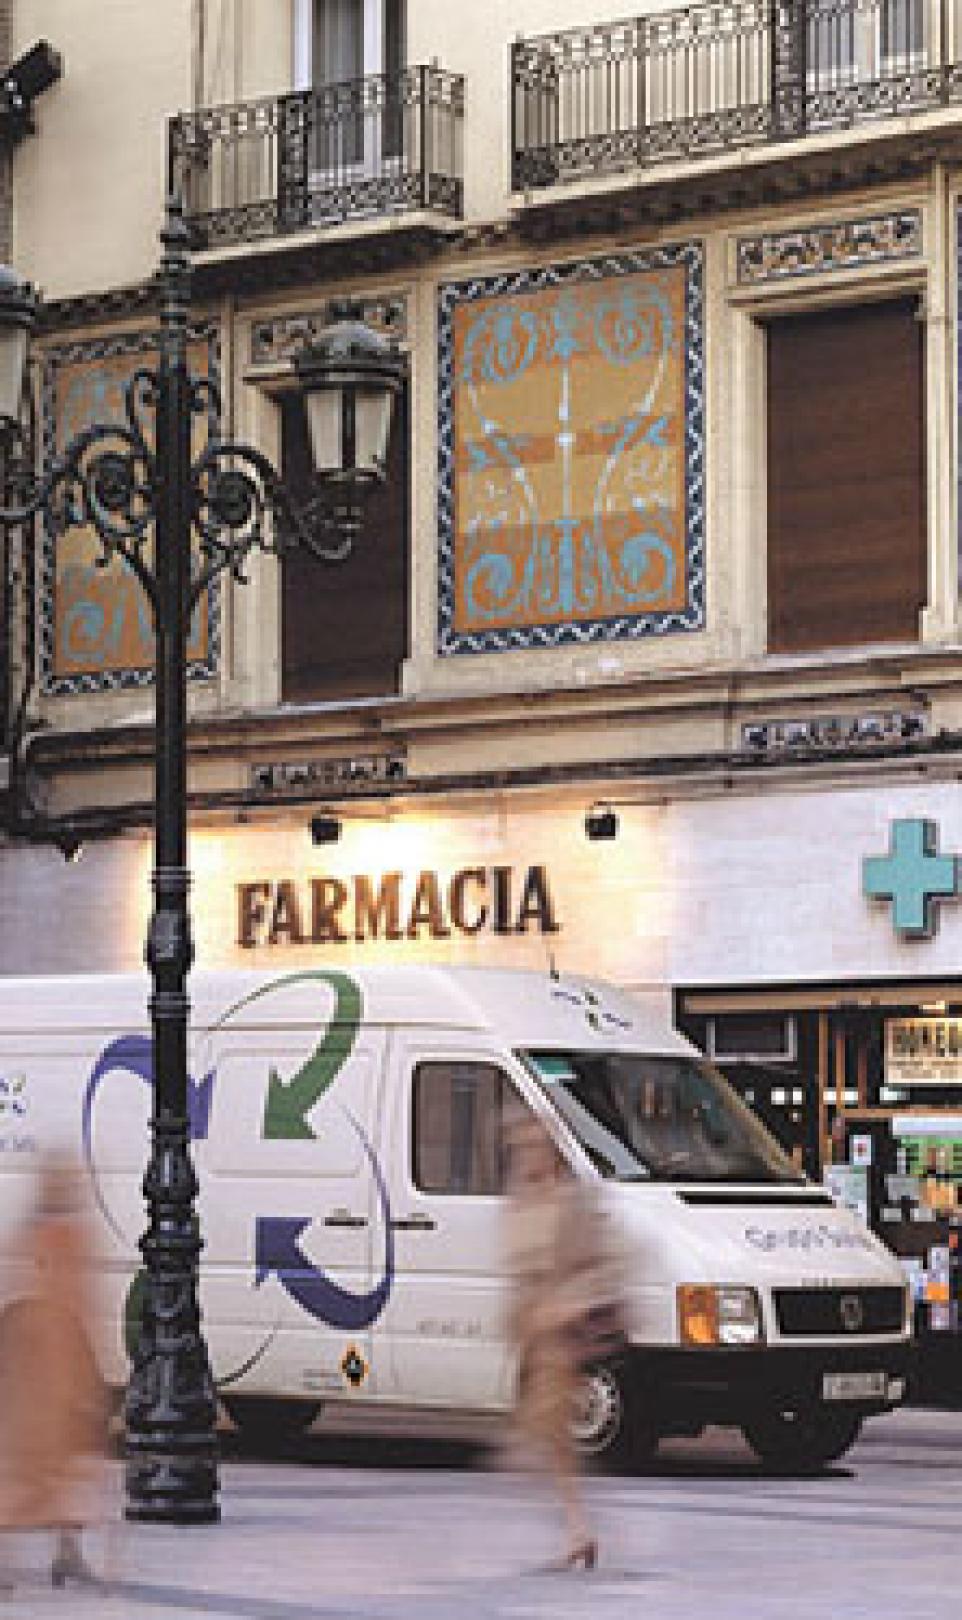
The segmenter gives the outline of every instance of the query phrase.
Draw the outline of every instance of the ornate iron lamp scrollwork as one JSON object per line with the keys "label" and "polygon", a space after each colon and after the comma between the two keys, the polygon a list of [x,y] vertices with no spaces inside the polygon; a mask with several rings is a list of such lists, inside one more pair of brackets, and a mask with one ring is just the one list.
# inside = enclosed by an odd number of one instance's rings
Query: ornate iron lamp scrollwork
{"label": "ornate iron lamp scrollwork", "polygon": [[[208,1522],[218,1517],[214,1393],[198,1302],[199,1224],[194,1208],[197,1185],[189,1150],[187,1047],[187,978],[193,955],[188,906],[186,752],[187,642],[193,613],[213,580],[223,573],[242,583],[250,552],[304,549],[326,564],[346,558],[361,531],[364,493],[382,476],[393,401],[403,384],[405,366],[397,349],[362,324],[351,309],[340,310],[295,368],[308,413],[315,468],[315,491],[306,505],[295,505],[270,461],[257,448],[227,440],[209,426],[221,417],[212,383],[189,376],[186,351],[190,269],[182,207],[175,198],[168,203],[159,276],[161,299],[158,367],[135,371],[125,388],[123,420],[82,429],[39,478],[17,419],[39,300],[10,270],[0,269],[0,450],[4,454],[6,505],[0,509],[0,526],[12,529],[44,510],[56,536],[80,524],[96,534],[101,567],[121,558],[139,580],[151,605],[156,636],[155,901],[145,953],[152,976],[151,1014],[154,1080],[150,1154],[144,1184],[149,1224],[140,1245],[146,1268],[141,1329],[125,1404],[128,1517],[169,1522]],[[208,423],[206,442],[194,453],[197,420]]]}

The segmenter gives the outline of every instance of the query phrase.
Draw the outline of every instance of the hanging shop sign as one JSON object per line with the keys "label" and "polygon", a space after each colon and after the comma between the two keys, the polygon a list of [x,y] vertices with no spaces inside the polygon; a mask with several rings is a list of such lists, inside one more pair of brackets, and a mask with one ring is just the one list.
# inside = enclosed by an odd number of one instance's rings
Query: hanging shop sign
{"label": "hanging shop sign", "polygon": [[888,1019],[885,1026],[885,1079],[888,1084],[938,1084],[962,1082],[962,1019],[950,1016]]}
{"label": "hanging shop sign", "polygon": [[560,931],[546,867],[534,864],[521,871],[508,866],[467,866],[447,875],[426,869],[410,875],[397,870],[380,875],[316,876],[302,882],[286,878],[256,880],[237,884],[237,944],[244,949],[266,946],[361,943],[368,940],[401,941],[450,938],[454,935],[556,933]]}

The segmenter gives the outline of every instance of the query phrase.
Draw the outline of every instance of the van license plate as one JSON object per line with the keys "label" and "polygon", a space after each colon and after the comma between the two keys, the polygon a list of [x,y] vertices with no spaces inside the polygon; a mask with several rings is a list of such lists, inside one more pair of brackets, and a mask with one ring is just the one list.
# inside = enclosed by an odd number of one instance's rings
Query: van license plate
{"label": "van license plate", "polygon": [[823,1376],[822,1394],[825,1401],[834,1401],[887,1399],[888,1391],[888,1380],[885,1372],[854,1372],[852,1373],[828,1373]]}

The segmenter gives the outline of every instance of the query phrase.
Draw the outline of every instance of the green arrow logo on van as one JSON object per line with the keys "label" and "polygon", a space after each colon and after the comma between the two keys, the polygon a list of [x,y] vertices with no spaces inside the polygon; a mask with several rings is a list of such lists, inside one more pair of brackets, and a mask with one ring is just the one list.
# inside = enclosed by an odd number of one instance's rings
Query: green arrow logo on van
{"label": "green arrow logo on van", "polygon": [[284,1081],[274,1068],[270,1072],[262,1135],[270,1139],[315,1139],[315,1134],[306,1117],[330,1085],[350,1055],[356,1040],[361,1018],[361,992],[359,984],[344,972],[309,970],[281,977],[259,987],[233,1004],[212,1027],[212,1034],[229,1024],[239,1011],[266,996],[299,983],[317,983],[326,985],[335,992],[335,1007],[324,1037],[303,1066],[289,1081]]}
{"label": "green arrow logo on van", "polygon": [[327,984],[335,991],[336,1001],[332,1018],[322,1040],[300,1070],[290,1080],[284,1081],[274,1068],[270,1072],[264,1117],[263,1135],[267,1139],[307,1140],[316,1138],[307,1116],[326,1091],[349,1057],[355,1043],[361,1018],[361,995],[359,985],[347,974],[335,972],[296,975],[281,982],[286,986],[300,979],[315,979]]}

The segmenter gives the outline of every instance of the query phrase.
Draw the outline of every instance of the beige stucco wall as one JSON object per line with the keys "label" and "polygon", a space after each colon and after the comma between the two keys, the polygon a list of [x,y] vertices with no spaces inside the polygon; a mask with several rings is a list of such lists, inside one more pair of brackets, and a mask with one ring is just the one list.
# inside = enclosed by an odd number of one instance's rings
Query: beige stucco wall
{"label": "beige stucco wall", "polygon": [[[704,249],[706,376],[706,618],[705,629],[562,648],[440,658],[435,651],[437,615],[437,296],[443,282],[638,247],[631,232],[578,244],[563,240],[542,249],[503,246],[428,264],[421,270],[364,279],[365,296],[403,298],[407,303],[412,386],[412,510],[411,655],[402,676],[405,697],[456,701],[495,691],[526,693],[578,692],[729,672],[743,679],[773,663],[766,655],[764,420],[764,319],[768,314],[843,300],[916,292],[923,297],[927,320],[927,411],[930,438],[929,489],[930,603],[919,644],[896,651],[908,670],[932,648],[952,646],[960,635],[955,559],[955,494],[945,470],[951,465],[955,415],[953,238],[956,196],[953,180],[937,168],[928,185],[877,190],[838,201],[817,198],[805,206],[756,209],[718,219],[696,218],[645,238],[645,243],[697,241]],[[734,250],[740,236],[811,226],[910,207],[923,214],[923,252],[917,259],[800,276],[745,289],[734,282]],[[226,585],[223,657],[218,678],[191,690],[194,713],[270,708],[279,700],[279,606],[277,568],[272,559],[256,559],[247,586]],[[358,284],[336,280],[219,304],[210,311],[221,325],[234,431],[278,460],[280,444],[275,381],[250,364],[251,324],[256,318],[322,312],[331,296],[356,290]],[[665,711],[648,729],[652,748],[724,746],[718,712],[680,719],[677,698],[666,688],[652,692],[651,709]],[[94,724],[149,713],[150,694],[113,693],[83,699],[84,723]],[[43,712],[57,726],[78,724],[77,699],[46,699]],[[605,748],[628,754],[641,742],[636,723],[610,729]],[[779,667],[796,671],[799,689],[808,670],[832,664],[831,654],[779,661]],[[493,766],[506,744],[494,734],[488,747],[473,739],[470,748]],[[580,758],[582,744],[569,737],[564,745]]]}
{"label": "beige stucco wall", "polygon": [[17,266],[53,297],[122,285],[149,275],[155,263],[165,184],[165,121],[168,114],[190,103],[190,0],[38,0],[20,1],[14,12],[15,51],[24,50],[38,38],[46,38],[64,55],[64,77],[37,104],[38,136],[23,144],[14,166],[14,255]]}
{"label": "beige stucco wall", "polygon": [[[44,97],[38,110],[41,138],[27,143],[18,155],[15,171],[16,257],[20,266],[55,297],[139,281],[154,269],[164,190],[166,121],[179,110],[279,94],[294,87],[294,0],[14,0],[14,51],[45,37],[65,56],[64,80]],[[509,50],[515,36],[609,20],[625,10],[611,0],[526,0],[522,7],[499,0],[480,5],[451,5],[448,0],[410,0],[408,15],[408,58],[411,63],[432,62],[465,77],[467,98],[464,147],[465,213],[473,222],[502,218],[509,207]]]}
{"label": "beige stucco wall", "polygon": [[[926,318],[930,599],[919,646],[884,651],[886,680],[925,686],[921,665],[934,649],[951,657],[960,640],[955,479],[955,224],[959,187],[953,172],[934,165],[926,181],[682,219],[670,229],[563,238],[543,244],[479,243],[396,273],[309,281],[282,293],[264,289],[211,305],[208,313],[220,324],[231,429],[278,459],[280,418],[267,380],[250,375],[250,323],[267,314],[321,312],[338,292],[401,296],[407,301],[412,375],[412,504],[411,655],[403,674],[403,698],[456,706],[494,692],[520,695],[513,715],[483,735],[475,725],[455,737],[405,719],[412,752],[424,770],[628,756],[728,747],[736,740],[735,692],[792,713],[792,703],[870,702],[880,665],[854,653],[772,661],[765,651],[764,316],[773,311],[910,290],[923,295]],[[706,624],[703,630],[559,649],[437,658],[437,296],[442,282],[686,239],[703,245],[706,325]],[[199,95],[206,104],[280,91],[292,81],[292,0],[206,0],[201,57],[198,0],[19,0],[14,9],[15,52],[44,36],[65,54],[65,77],[37,106],[39,134],[20,148],[15,163],[16,261],[53,296],[120,287],[153,271],[163,195],[165,119]],[[409,60],[433,59],[468,78],[466,190],[471,219],[503,217],[508,207],[508,48],[520,24],[526,33],[601,20],[620,10],[609,0],[496,0],[470,7],[410,0]],[[908,206],[924,212],[924,251],[914,262],[829,271],[746,290],[734,285],[733,254],[738,236],[858,217]],[[218,677],[191,690],[194,715],[272,709],[280,693],[277,565],[260,557],[252,563],[250,584],[225,586],[223,651]],[[151,718],[152,693],[120,693],[40,700],[39,712],[53,727],[69,729]],[[942,667],[932,712],[952,724],[962,718],[958,670]],[[571,692],[571,716],[525,717],[524,698]],[[642,694],[625,712],[603,712],[580,698],[610,691]],[[127,786],[120,781],[98,787],[99,801],[121,802]],[[680,690],[696,676],[707,684],[704,703]],[[863,138],[858,130],[830,138],[836,147]],[[342,228],[347,232],[388,228],[379,221]],[[731,161],[750,166],[759,154],[736,154]],[[69,790],[83,803],[82,777]]]}
{"label": "beige stucco wall", "polygon": [[[466,217],[477,220],[494,219],[503,215],[509,203],[510,117],[508,93],[510,44],[516,37],[571,27],[580,27],[630,14],[633,9],[615,0],[524,0],[523,5],[509,0],[486,0],[486,4],[450,4],[443,0],[414,0],[408,11],[409,61],[420,62],[437,58],[442,67],[464,75],[466,81],[465,146],[465,173]],[[642,5],[641,10],[661,9]]]}
{"label": "beige stucco wall", "polygon": [[288,0],[206,0],[202,32],[196,0],[16,0],[14,7],[14,54],[44,37],[64,55],[64,77],[37,105],[39,137],[24,144],[14,165],[15,262],[53,298],[123,286],[149,276],[156,266],[166,180],[166,128],[169,117],[196,104],[211,105],[290,89],[292,42]]}
{"label": "beige stucco wall", "polygon": [[[943,780],[868,783],[748,792],[729,782],[709,795],[619,806],[619,834],[613,842],[588,842],[582,829],[587,793],[498,795],[370,814],[348,810],[339,844],[312,848],[306,809],[252,815],[246,823],[193,824],[190,842],[196,969],[251,967],[267,972],[315,963],[432,962],[584,972],[631,984],[724,985],[956,977],[962,944],[962,904],[942,902],[935,937],[912,941],[896,934],[889,902],[867,900],[862,891],[862,861],[886,851],[892,819],[924,816],[937,821],[943,851],[962,846],[962,812],[956,783]],[[146,834],[90,843],[77,863],[67,866],[54,849],[0,849],[0,975],[139,969],[149,913],[151,850]],[[402,939],[370,938],[311,942],[311,881],[322,877],[341,881],[351,894],[355,874],[378,884],[391,871],[401,874]],[[511,869],[510,931],[498,934],[487,922],[473,935],[452,926],[447,887],[455,871]],[[267,928],[255,929],[256,949],[238,945],[239,885],[293,883],[305,939],[266,943]],[[519,932],[518,907],[526,872],[542,866],[557,932],[543,933],[533,915]],[[435,872],[442,902],[441,933],[434,938],[423,922],[407,937],[412,900],[421,871]],[[336,916],[341,933],[354,930],[351,899]],[[473,879],[467,907],[474,917],[486,891]]]}

